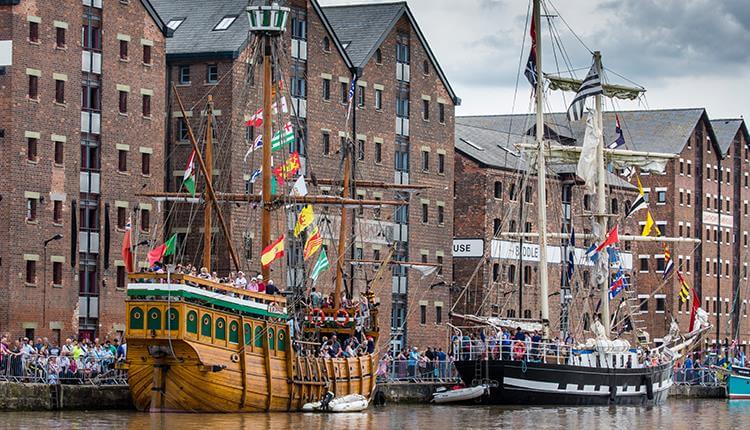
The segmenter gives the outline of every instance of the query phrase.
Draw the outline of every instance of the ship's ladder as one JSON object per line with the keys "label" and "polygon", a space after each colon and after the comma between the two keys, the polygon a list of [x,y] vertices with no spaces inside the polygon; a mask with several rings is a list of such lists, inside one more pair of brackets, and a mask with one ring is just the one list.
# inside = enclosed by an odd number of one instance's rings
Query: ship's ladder
{"label": "ship's ladder", "polygon": [[[625,296],[625,306],[627,314],[629,318],[631,327],[635,334],[638,343],[644,346],[648,346],[651,342],[649,338],[648,341],[639,334],[647,332],[644,317],[641,311],[641,302],[637,295],[637,292],[630,288],[625,288],[623,292]],[[625,319],[620,317],[618,315],[618,319]],[[626,324],[624,320],[622,324]]]}

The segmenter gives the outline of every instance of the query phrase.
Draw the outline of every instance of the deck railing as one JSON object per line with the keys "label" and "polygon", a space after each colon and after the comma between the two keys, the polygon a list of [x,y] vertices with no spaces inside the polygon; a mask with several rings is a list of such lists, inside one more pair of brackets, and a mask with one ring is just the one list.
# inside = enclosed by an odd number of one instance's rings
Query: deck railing
{"label": "deck railing", "polygon": [[681,368],[675,369],[674,374],[674,383],[678,385],[686,385],[710,387],[726,386],[726,373],[711,367],[703,367],[701,368],[689,368],[691,369]]}
{"label": "deck railing", "polygon": [[517,341],[511,339],[508,343],[501,340],[462,340],[453,344],[453,355],[458,360],[482,360],[495,359],[562,364],[566,364],[573,348],[561,342],[535,342]]}
{"label": "deck railing", "polygon": [[378,367],[377,377],[379,382],[403,382],[426,383],[457,383],[461,380],[459,375],[455,368],[453,361],[448,360],[440,361],[390,360],[381,360]]}
{"label": "deck railing", "polygon": [[5,356],[0,360],[0,381],[7,382],[57,384],[90,385],[127,385],[127,371],[120,369],[113,357],[98,357],[82,355],[76,361],[72,356],[62,360],[62,357],[56,356],[51,357],[34,354],[25,357],[21,355]]}

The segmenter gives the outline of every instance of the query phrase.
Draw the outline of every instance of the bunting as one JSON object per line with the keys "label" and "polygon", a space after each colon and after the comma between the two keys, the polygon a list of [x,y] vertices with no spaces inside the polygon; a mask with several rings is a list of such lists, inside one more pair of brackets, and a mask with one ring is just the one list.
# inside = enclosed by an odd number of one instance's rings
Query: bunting
{"label": "bunting", "polygon": [[611,229],[604,241],[595,249],[595,252],[599,253],[608,246],[619,242],[618,227],[619,226],[615,226],[615,227]]}
{"label": "bunting", "polygon": [[622,267],[620,267],[612,281],[609,292],[609,296],[610,300],[616,297],[623,289],[627,288],[628,284]]}
{"label": "bunting", "polygon": [[667,245],[665,243],[663,247],[664,250],[665,266],[662,277],[663,280],[666,280],[669,275],[673,269],[674,265],[674,263],[671,257],[671,254]]}
{"label": "bunting", "polygon": [[679,292],[679,296],[682,303],[686,303],[690,295],[690,288],[680,271],[678,270],[676,273],[681,287]]}

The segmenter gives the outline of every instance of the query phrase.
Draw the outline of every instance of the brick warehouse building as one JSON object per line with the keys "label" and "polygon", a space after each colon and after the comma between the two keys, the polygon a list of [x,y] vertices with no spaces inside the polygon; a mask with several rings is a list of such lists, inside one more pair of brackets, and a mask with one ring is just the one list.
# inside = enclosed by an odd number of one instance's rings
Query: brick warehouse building
{"label": "brick warehouse building", "polygon": [[[735,324],[739,324],[740,342],[744,346],[750,330],[746,317],[747,283],[748,209],[748,178],[747,129],[742,119],[710,120],[704,108],[619,112],[625,135],[627,149],[674,154],[675,158],[669,162],[664,175],[640,175],[649,202],[649,209],[663,235],[701,239],[703,243],[675,243],[670,245],[671,254],[690,285],[695,288],[715,327],[719,318],[720,339],[732,338],[727,324],[733,306],[737,307]],[[640,302],[640,320],[656,342],[668,332],[671,317],[675,317],[684,331],[688,328],[690,314],[690,303],[683,304],[678,298],[679,282],[674,276],[662,282],[662,273],[665,263],[662,243],[634,243],[632,249],[635,292]],[[477,128],[506,132],[493,138],[508,141],[509,116],[457,118],[457,161],[462,159],[462,148],[472,149],[461,138],[471,139]],[[581,142],[583,133],[583,124],[568,125],[562,114],[548,115],[548,126],[563,143]],[[627,222],[625,233],[638,234],[645,223],[645,211],[639,211]],[[614,141],[614,113],[604,112],[605,142]],[[573,194],[573,214],[580,213],[581,197]],[[467,277],[456,264],[454,272],[458,285]],[[462,177],[463,162],[457,162],[456,178]],[[517,118],[515,127],[525,127],[529,123]],[[712,329],[706,342],[711,342],[717,337]],[[514,127],[513,138],[520,139]],[[463,235],[457,227],[456,237]]]}
{"label": "brick warehouse building", "polygon": [[[283,77],[292,94],[297,140],[292,150],[299,150],[306,178],[330,179],[341,178],[341,142],[351,136],[355,147],[355,179],[432,186],[412,195],[410,204],[397,212],[392,209],[353,211],[358,240],[347,253],[346,259],[378,260],[384,257],[392,240],[398,244],[394,259],[439,264],[445,281],[452,280],[450,247],[453,230],[453,201],[447,196],[453,181],[453,130],[454,106],[459,103],[405,2],[322,8],[315,0],[287,2],[292,9],[280,59]],[[245,126],[245,120],[260,107],[261,67],[251,65],[252,52],[247,40],[247,21],[244,1],[219,1],[208,4],[191,0],[176,1],[156,0],[154,5],[175,34],[167,43],[168,74],[189,109],[187,115],[192,127],[201,131],[206,92],[212,93],[218,133],[214,178],[219,189],[236,193],[258,193],[261,185],[249,183],[250,175],[260,161],[251,157],[246,164],[244,157],[258,131]],[[380,327],[391,327],[396,348],[408,345],[428,346],[447,341],[444,323],[449,307],[449,287],[421,277],[417,271],[400,267],[373,286],[380,299]],[[226,204],[223,211],[233,233],[233,244],[249,271],[259,270],[260,238],[258,210],[246,205]],[[168,190],[178,191],[190,148],[182,115],[171,98],[166,145],[168,160]],[[180,204],[169,213],[170,232],[177,233],[186,258],[199,263],[203,244],[202,215],[194,205]],[[347,285],[353,285],[354,297],[376,273],[369,265],[347,271]],[[299,285],[305,278],[298,251],[288,255],[285,285]],[[230,261],[217,228],[214,232],[212,266],[226,273]],[[345,96],[354,73],[358,78],[353,117],[347,130]],[[356,198],[385,199],[404,198],[387,189],[359,188]],[[338,209],[316,212],[334,227],[324,237],[337,239]],[[316,189],[308,179],[313,194],[338,194],[337,186],[321,185]],[[275,237],[287,228],[286,219],[274,216]],[[332,291],[330,278],[320,278],[325,292]],[[329,247],[329,257],[335,258],[335,247]]]}
{"label": "brick warehouse building", "polygon": [[[456,240],[479,240],[483,245],[483,252],[461,257],[454,255],[454,277],[456,285],[467,288],[456,289],[456,314],[469,314],[522,319],[540,319],[538,277],[539,246],[537,238],[521,240],[501,236],[506,232],[537,232],[537,176],[514,146],[525,137],[533,139],[535,129],[533,116],[521,115],[460,117],[456,119],[455,218],[463,221],[454,225]],[[599,298],[598,292],[587,297],[589,289],[596,290],[592,264],[585,259],[584,254],[591,241],[577,239],[575,254],[576,268],[571,286],[563,276],[567,252],[565,248],[572,227],[577,234],[592,232],[591,216],[595,203],[594,198],[584,197],[582,181],[575,176],[575,165],[551,165],[547,179],[547,207],[548,231],[565,233],[565,238],[548,238],[548,255],[550,266],[550,322],[553,336],[558,336],[558,328],[565,327],[574,332],[590,328]],[[609,209],[613,214],[623,216],[625,209],[637,195],[637,189],[616,175],[608,174],[608,182],[610,186]],[[620,247],[621,261],[627,278],[632,280],[633,256],[638,249],[635,243],[622,243]],[[548,138],[574,144],[575,138],[570,131],[556,125],[555,119],[550,119],[546,127]],[[637,228],[637,222],[629,220],[620,230],[624,234],[632,234]],[[563,312],[561,297],[566,297],[567,311]],[[460,317],[455,324],[464,324]]]}
{"label": "brick warehouse building", "polygon": [[165,28],[148,1],[63,0],[54,2],[37,0],[1,0],[0,5],[0,168],[3,174],[0,213],[0,332],[33,336],[49,336],[54,340],[76,333],[85,336],[114,336],[124,330],[125,273],[119,257],[125,219],[132,214],[142,238],[149,236],[156,219],[149,216],[149,203],[132,197],[143,187],[162,189],[163,168],[162,149],[164,130]]}

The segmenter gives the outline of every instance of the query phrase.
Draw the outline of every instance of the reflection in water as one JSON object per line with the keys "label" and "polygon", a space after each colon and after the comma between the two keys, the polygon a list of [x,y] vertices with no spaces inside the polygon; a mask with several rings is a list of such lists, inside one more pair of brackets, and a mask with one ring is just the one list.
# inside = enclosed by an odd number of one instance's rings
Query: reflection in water
{"label": "reflection in water", "polygon": [[186,414],[151,414],[128,411],[56,412],[5,412],[0,417],[0,428],[27,429],[74,429],[95,428],[118,429],[167,429],[186,430],[198,428],[214,430],[255,429],[281,430],[290,428],[303,430],[332,429],[360,430],[422,428],[431,430],[450,429],[466,430],[504,428],[524,429],[531,428],[535,430],[564,428],[577,430],[590,429],[694,429],[711,428],[724,429],[747,428],[750,421],[750,401],[700,400],[673,400],[662,406],[650,408],[630,407],[515,407],[392,405],[381,408],[372,408],[365,413],[341,414]]}

